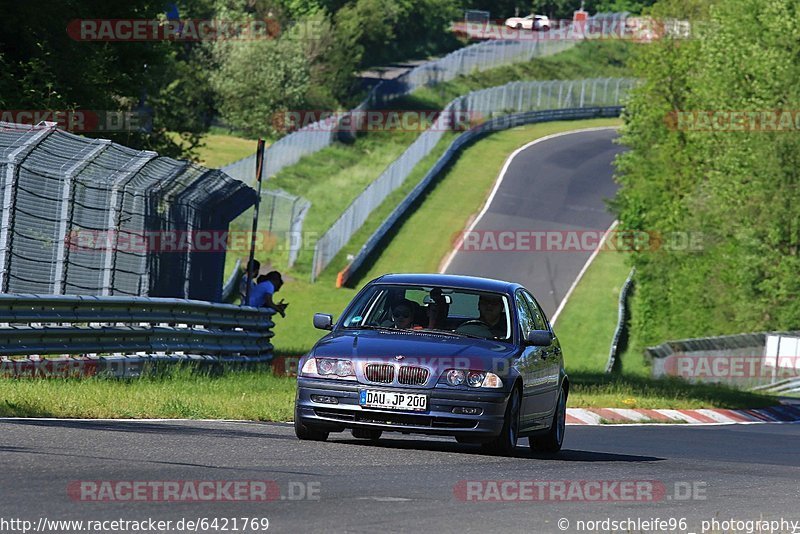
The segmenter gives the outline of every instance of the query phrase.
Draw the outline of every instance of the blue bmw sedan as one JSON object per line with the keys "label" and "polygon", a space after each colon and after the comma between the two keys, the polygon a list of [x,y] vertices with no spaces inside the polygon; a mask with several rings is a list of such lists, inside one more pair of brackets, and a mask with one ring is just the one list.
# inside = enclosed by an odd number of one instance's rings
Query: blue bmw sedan
{"label": "blue bmw sedan", "polygon": [[329,314],[314,314],[314,327],[329,331],[300,362],[294,424],[297,437],[304,440],[326,440],[330,433],[351,430],[355,438],[378,440],[384,431],[453,436],[461,443],[480,443],[489,453],[511,454],[520,438],[527,437],[532,450],[550,454],[560,450],[564,438],[569,381],[565,371],[559,342],[537,300],[520,284],[475,277],[434,274],[389,274],[371,281],[357,294],[336,323]]}

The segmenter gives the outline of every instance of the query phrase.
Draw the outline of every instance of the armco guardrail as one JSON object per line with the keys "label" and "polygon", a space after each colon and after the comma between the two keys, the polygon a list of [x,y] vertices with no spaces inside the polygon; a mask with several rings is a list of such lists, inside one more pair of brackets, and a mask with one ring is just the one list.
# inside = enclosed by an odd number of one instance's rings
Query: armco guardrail
{"label": "armco guardrail", "polygon": [[345,210],[316,243],[312,265],[311,278],[313,282],[365,222],[371,213],[395,190],[401,185],[419,162],[430,153],[447,131],[453,129],[454,117],[463,114],[490,117],[494,114],[578,108],[594,108],[602,106],[619,106],[628,89],[638,82],[632,79],[606,79],[513,82],[502,86],[472,92],[451,101],[437,118],[433,125],[421,134],[401,156],[387,167]]}
{"label": "armco guardrail", "polygon": [[781,394],[800,393],[800,377],[795,377],[786,379],[773,383],[753,388],[754,391],[764,391],[775,394]]}
{"label": "armco guardrail", "polygon": [[652,377],[676,376],[692,382],[723,383],[733,386],[755,388],[777,384],[783,379],[800,377],[800,331],[786,332],[760,332],[670,341],[646,349],[646,353],[651,362]]}
{"label": "armco guardrail", "polygon": [[[56,369],[88,376],[105,370],[116,376],[136,375],[146,362],[197,360],[215,362],[266,362],[272,359],[272,311],[267,309],[178,299],[1,294],[0,302],[0,376],[57,373]],[[53,360],[41,358],[48,355],[62,356]],[[64,355],[79,355],[70,359]]]}
{"label": "armco guardrail", "polygon": [[609,355],[605,371],[607,374],[613,371],[618,355],[620,343],[625,334],[626,327],[627,305],[628,295],[633,283],[633,279],[635,272],[635,268],[632,268],[628,276],[621,289],[618,301],[618,319],[611,345],[609,351]]}
{"label": "armco guardrail", "polygon": [[351,262],[337,277],[337,286],[344,286],[349,279],[362,265],[395,224],[428,188],[435,179],[457,154],[464,145],[486,134],[526,124],[558,120],[569,120],[620,116],[622,106],[614,107],[602,107],[537,111],[514,114],[493,119],[460,135],[451,144],[426,175],[398,205],[375,232],[370,236]]}

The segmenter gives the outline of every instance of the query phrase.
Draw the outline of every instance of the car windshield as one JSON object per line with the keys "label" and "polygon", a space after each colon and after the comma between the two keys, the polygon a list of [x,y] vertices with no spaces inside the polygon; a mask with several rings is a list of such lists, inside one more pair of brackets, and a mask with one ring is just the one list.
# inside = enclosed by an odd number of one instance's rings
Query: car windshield
{"label": "car windshield", "polygon": [[512,337],[509,300],[504,294],[457,288],[376,284],[365,291],[349,309],[343,319],[342,327],[350,329],[369,328],[392,330],[407,330],[430,331],[466,337],[510,341]]}

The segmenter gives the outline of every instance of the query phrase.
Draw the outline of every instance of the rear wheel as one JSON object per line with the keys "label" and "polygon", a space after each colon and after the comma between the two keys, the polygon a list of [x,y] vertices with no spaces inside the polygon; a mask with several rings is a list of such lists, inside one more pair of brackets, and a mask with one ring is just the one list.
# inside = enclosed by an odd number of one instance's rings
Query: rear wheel
{"label": "rear wheel", "polygon": [[483,445],[483,449],[491,454],[510,455],[515,450],[517,442],[520,424],[520,414],[521,396],[520,389],[515,387],[512,392],[507,405],[504,423],[502,430],[499,436],[492,441]]}
{"label": "rear wheel", "polygon": [[556,409],[550,429],[546,434],[540,437],[533,437],[529,438],[529,444],[532,451],[543,453],[557,453],[561,449],[565,432],[566,416],[566,403],[567,395],[565,389],[561,388]]}
{"label": "rear wheel", "polygon": [[382,434],[382,430],[376,430],[356,428],[352,430],[352,434],[354,438],[361,439],[367,439],[373,441],[378,441]]}

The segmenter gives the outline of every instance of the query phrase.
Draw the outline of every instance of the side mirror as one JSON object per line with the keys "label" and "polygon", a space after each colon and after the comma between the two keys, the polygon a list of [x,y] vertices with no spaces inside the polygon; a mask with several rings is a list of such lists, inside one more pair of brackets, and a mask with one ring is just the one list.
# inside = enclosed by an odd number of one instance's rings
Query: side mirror
{"label": "side mirror", "polygon": [[525,341],[525,344],[535,346],[549,346],[552,342],[553,338],[550,332],[545,330],[534,330],[527,334]]}
{"label": "side mirror", "polygon": [[313,317],[313,324],[315,328],[325,330],[332,330],[333,326],[333,319],[332,315],[328,314],[320,313],[315,313]]}

